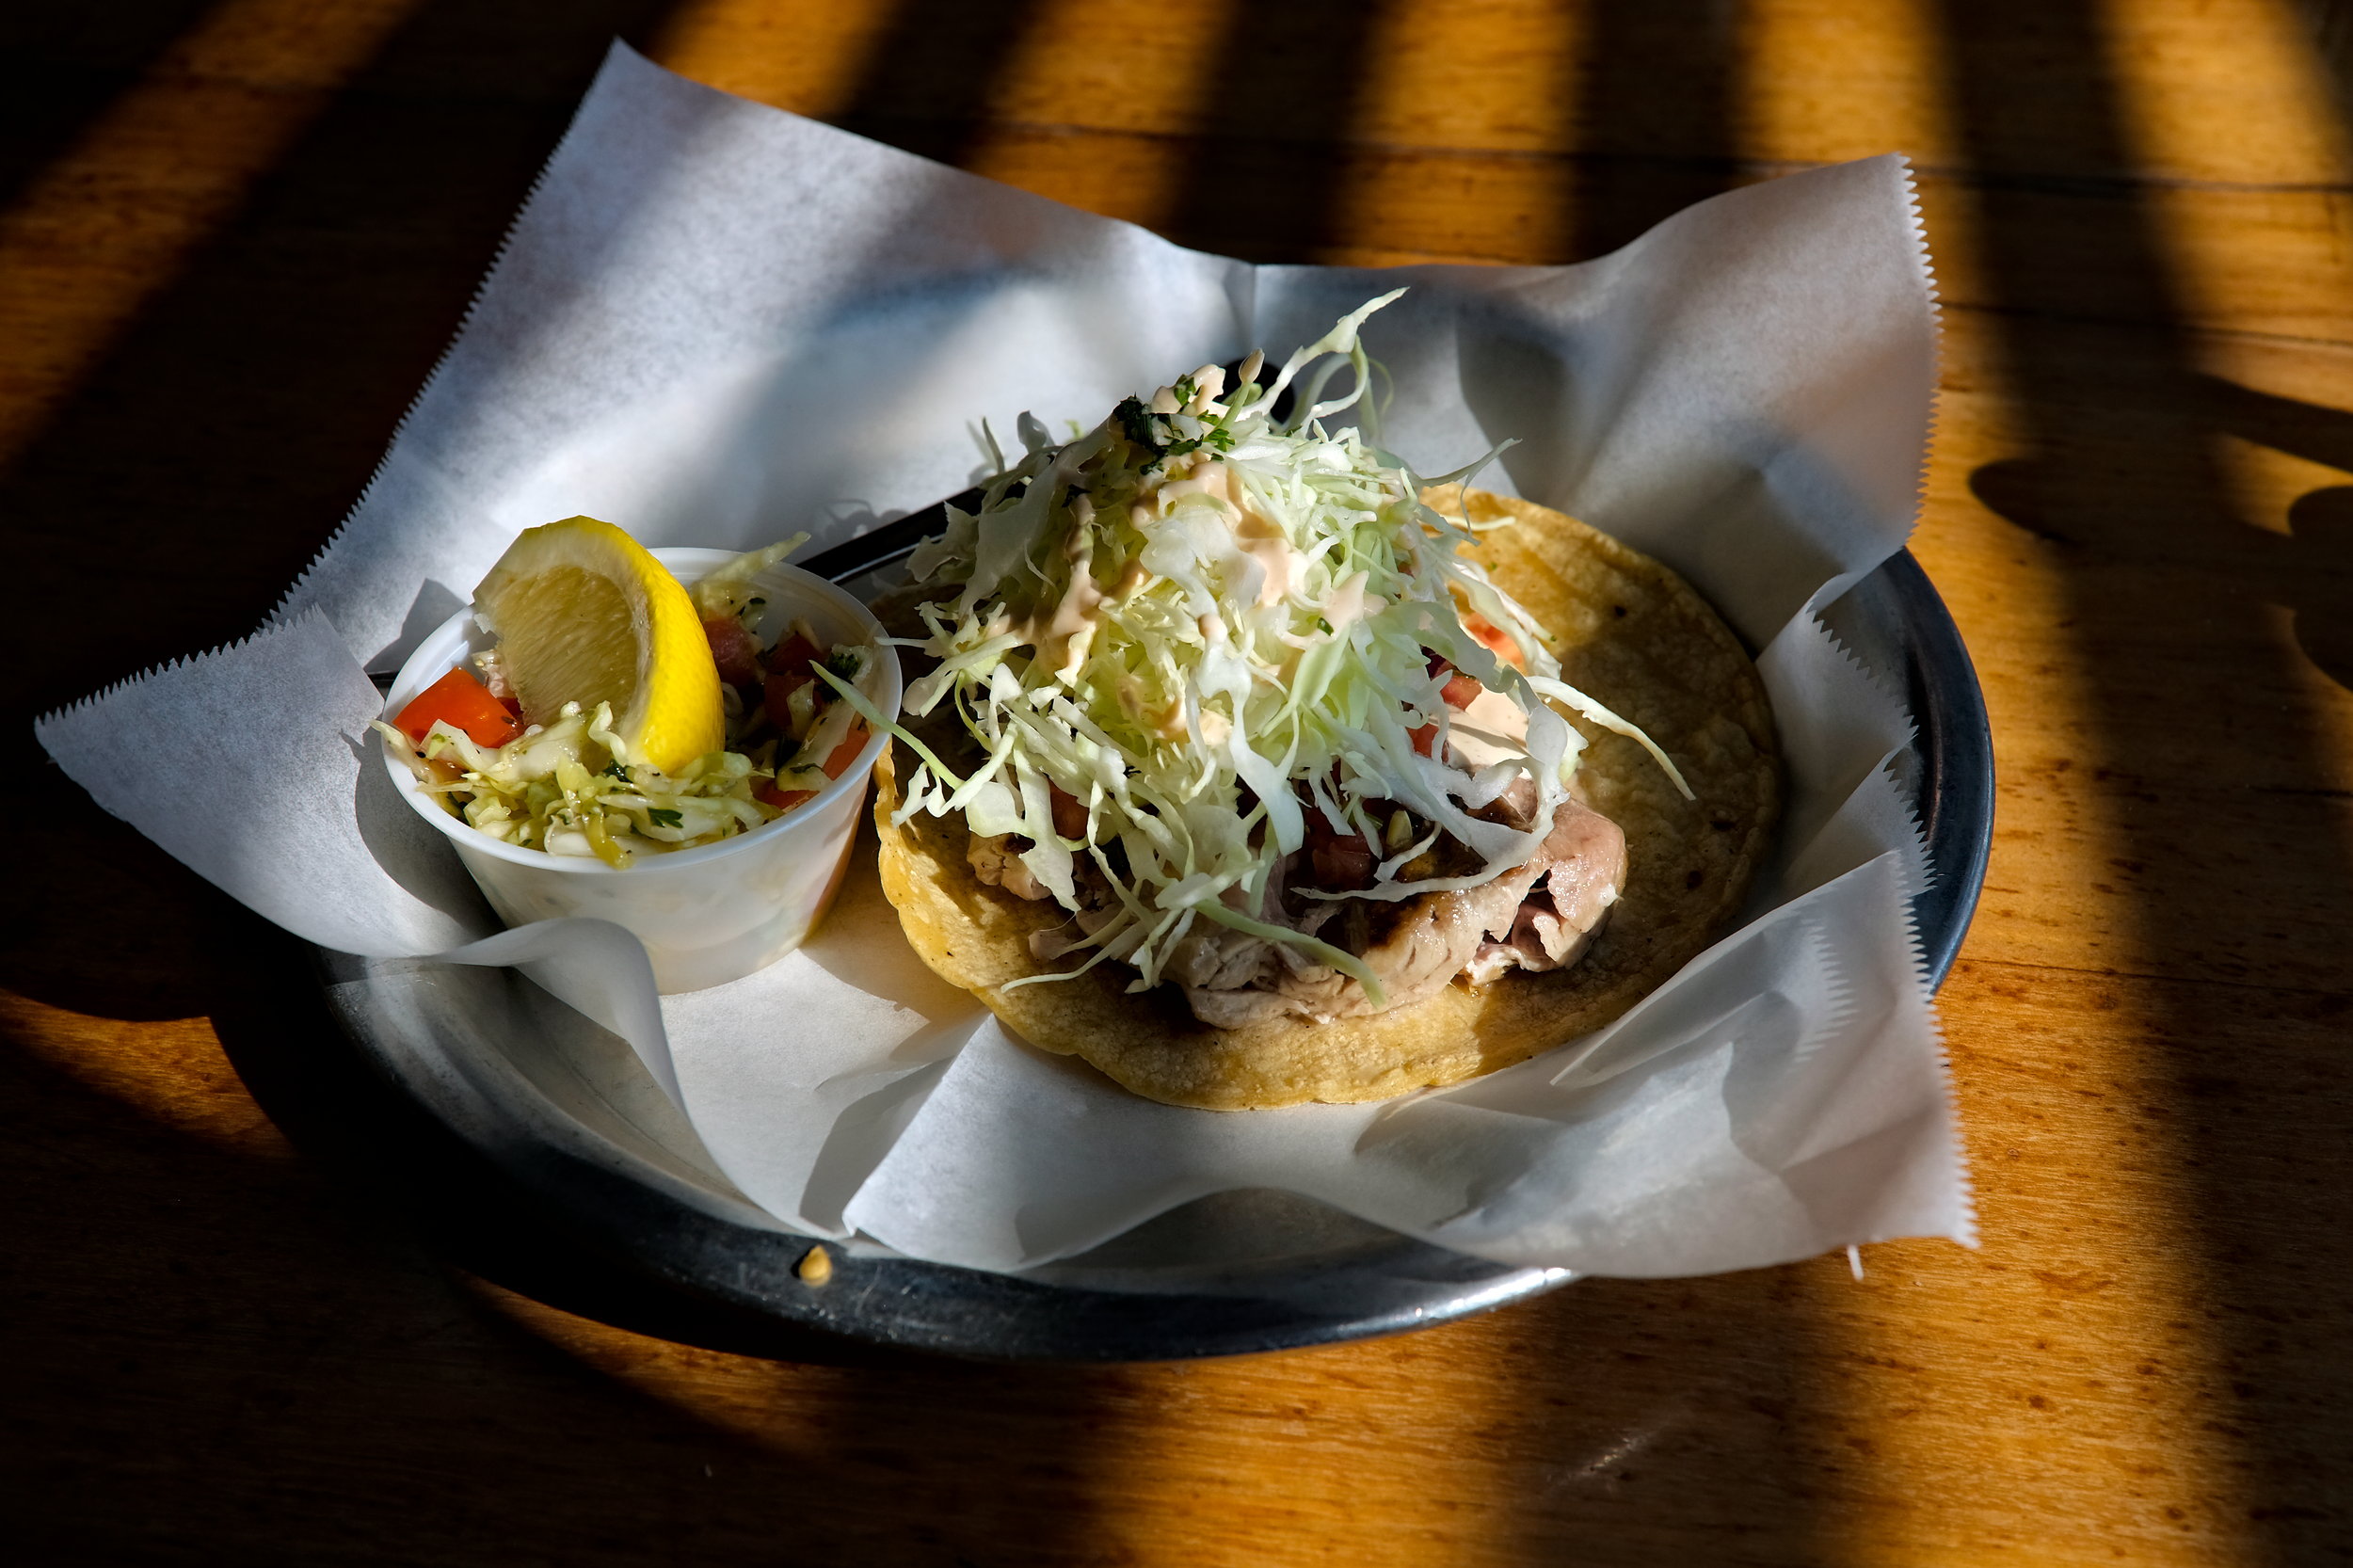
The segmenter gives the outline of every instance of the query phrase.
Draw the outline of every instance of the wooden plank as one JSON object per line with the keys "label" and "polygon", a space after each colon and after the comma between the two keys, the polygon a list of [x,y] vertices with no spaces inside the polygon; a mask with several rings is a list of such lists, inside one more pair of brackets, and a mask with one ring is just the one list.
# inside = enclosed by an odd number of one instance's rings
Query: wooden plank
{"label": "wooden plank", "polygon": [[0,458],[23,440],[38,406],[80,375],[160,282],[182,269],[191,249],[225,221],[263,170],[274,164],[412,8],[413,0],[382,0],[324,11],[278,0],[234,0],[180,40],[0,214],[0,330],[16,345],[0,365]]}
{"label": "wooden plank", "polygon": [[1899,147],[1917,155],[1949,325],[1938,439],[1917,548],[1971,642],[1995,722],[2002,812],[1985,903],[1942,1005],[1987,1244],[1868,1247],[1859,1284],[1840,1258],[1699,1282],[1592,1282],[1505,1313],[1393,1341],[1202,1367],[1064,1369],[819,1365],[659,1338],[446,1271],[263,1113],[299,1123],[300,1044],[260,1023],[208,935],[235,918],[35,760],[20,722],[6,798],[28,836],[0,965],[0,1181],[10,1192],[12,1356],[0,1380],[20,1531],[85,1559],[639,1561],[647,1560],[1095,1563],[2301,1561],[2343,1550],[2352,1454],[2345,1032],[2353,1009],[2353,528],[2344,8],[2231,0],[1945,6],[1923,0],[1762,0],[1751,7],[1411,0],[1372,8],[1106,3],[614,6],[575,15],[245,1],[44,33],[11,56],[10,201],[0,213],[0,505],[24,543],[13,712],[248,627],[332,525],[445,335],[612,28],[702,79],[943,152],[988,174],[1196,242],[1292,260],[1544,262],[1593,254],[1685,200],[1785,170]]}

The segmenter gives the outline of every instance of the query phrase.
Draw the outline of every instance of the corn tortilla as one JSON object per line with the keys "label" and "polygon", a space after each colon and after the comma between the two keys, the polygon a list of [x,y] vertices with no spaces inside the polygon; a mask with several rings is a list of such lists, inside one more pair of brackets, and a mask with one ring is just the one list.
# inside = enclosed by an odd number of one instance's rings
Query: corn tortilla
{"label": "corn tortilla", "polygon": [[902,744],[882,761],[876,804],[882,885],[917,952],[941,976],[976,995],[1014,1031],[1046,1050],[1080,1056],[1133,1092],[1171,1104],[1224,1111],[1371,1100],[1478,1077],[1609,1024],[1704,949],[1739,906],[1779,815],[1779,768],[1771,717],[1760,679],[1737,639],[1695,591],[1667,568],[1564,514],[1521,501],[1450,487],[1427,492],[1433,506],[1481,522],[1511,519],[1468,552],[1545,631],[1567,680],[1644,729],[1675,760],[1698,798],[1687,802],[1636,743],[1573,718],[1589,744],[1577,777],[1590,805],[1620,824],[1627,840],[1628,877],[1622,896],[1582,960],[1552,973],[1510,972],[1481,988],[1456,982],[1419,1004],[1321,1024],[1293,1018],[1226,1031],[1198,1022],[1173,984],[1128,995],[1133,970],[1109,961],[1073,981],[1003,988],[1011,980],[1071,967],[1032,958],[1027,937],[1068,918],[1054,903],[1025,901],[979,881],[965,856],[969,835],[961,818],[918,814],[893,828],[896,770],[912,766]]}

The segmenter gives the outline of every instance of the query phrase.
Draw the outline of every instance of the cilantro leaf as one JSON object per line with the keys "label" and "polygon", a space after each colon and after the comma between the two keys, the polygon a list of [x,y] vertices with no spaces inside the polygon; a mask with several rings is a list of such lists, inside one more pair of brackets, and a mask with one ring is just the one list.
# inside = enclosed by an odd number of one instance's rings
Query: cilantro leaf
{"label": "cilantro leaf", "polygon": [[1141,399],[1131,395],[1117,406],[1115,415],[1130,440],[1158,454],[1161,449],[1162,440],[1156,429],[1151,414]]}

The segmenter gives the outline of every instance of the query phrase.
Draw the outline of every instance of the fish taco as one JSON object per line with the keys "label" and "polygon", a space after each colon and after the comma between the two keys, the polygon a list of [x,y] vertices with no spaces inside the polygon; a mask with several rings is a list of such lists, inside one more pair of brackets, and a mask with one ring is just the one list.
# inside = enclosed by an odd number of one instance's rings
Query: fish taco
{"label": "fish taco", "polygon": [[875,803],[882,883],[917,953],[1039,1048],[1081,1057],[1132,1091],[1171,1104],[1227,1110],[1381,1098],[1492,1072],[1608,1023],[1654,989],[1722,931],[1768,847],[1778,811],[1777,751],[1765,691],[1740,642],[1690,587],[1661,564],[1557,511],[1414,472],[1376,445],[1360,328],[1373,300],[1264,379],[1256,355],[1233,380],[1210,365],[1059,444],[1025,415],[1023,456],[999,465],[980,504],[919,551],[891,621],[917,660]]}

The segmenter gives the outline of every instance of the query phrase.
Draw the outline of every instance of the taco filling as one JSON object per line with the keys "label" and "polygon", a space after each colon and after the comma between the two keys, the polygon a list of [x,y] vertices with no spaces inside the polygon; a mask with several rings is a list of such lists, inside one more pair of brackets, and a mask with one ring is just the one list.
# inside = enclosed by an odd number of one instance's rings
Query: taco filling
{"label": "taco filling", "polygon": [[1588,742],[1562,712],[1637,743],[1686,801],[1692,794],[1664,751],[1597,699],[1568,684],[1535,618],[1462,552],[1483,526],[1423,504],[1425,480],[1376,446],[1359,326],[1394,295],[1367,303],[1261,384],[1255,354],[1233,379],[1209,365],[1060,445],[1025,414],[1022,457],[999,463],[979,504],[915,554],[920,633],[903,642],[936,663],[908,686],[899,735],[912,755],[889,823],[961,818],[975,880],[1063,915],[1023,938],[1041,968],[1000,987],[1065,982],[1109,963],[1128,968],[1129,993],[1173,984],[1199,1021],[1223,1029],[1380,1015],[1427,999],[1459,978],[1472,985],[1577,963],[1626,885],[1626,836],[1583,798],[1577,773]]}

